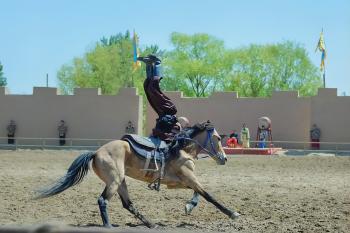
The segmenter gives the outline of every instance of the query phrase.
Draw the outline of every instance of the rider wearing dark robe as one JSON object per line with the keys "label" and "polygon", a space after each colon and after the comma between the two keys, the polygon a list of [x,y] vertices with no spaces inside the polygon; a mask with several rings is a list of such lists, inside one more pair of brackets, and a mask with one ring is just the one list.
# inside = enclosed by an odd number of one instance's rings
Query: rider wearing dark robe
{"label": "rider wearing dark robe", "polygon": [[162,78],[163,78],[160,73],[161,65],[161,60],[153,55],[149,55],[145,57],[139,57],[138,60],[143,61],[146,65],[146,74],[147,78],[144,82],[144,89],[148,100],[151,106],[158,115],[155,128],[152,131],[153,136],[159,137],[162,141],[171,142],[175,134],[181,129],[176,116],[177,110],[174,104],[160,89],[159,85]]}

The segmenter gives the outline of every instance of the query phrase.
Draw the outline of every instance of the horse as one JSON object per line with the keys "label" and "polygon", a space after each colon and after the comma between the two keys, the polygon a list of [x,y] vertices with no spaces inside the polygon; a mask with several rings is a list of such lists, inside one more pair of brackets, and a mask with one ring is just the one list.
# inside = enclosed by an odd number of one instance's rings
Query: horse
{"label": "horse", "polygon": [[[106,185],[102,193],[98,199],[98,204],[103,224],[106,227],[112,227],[108,216],[107,205],[111,198],[117,193],[120,197],[123,207],[131,213],[149,228],[153,228],[157,226],[139,212],[130,199],[125,179],[126,176],[149,183],[160,177],[157,172],[147,172],[146,175],[143,169],[145,165],[145,159],[140,158],[132,149],[129,143],[123,140],[114,140],[102,146],[95,151],[89,151],[83,153],[73,161],[66,174],[51,185],[38,190],[37,199],[49,197],[58,194],[75,185],[81,182],[88,171],[91,163],[94,172]],[[178,148],[172,151],[171,159],[166,162],[164,166],[164,177],[159,181],[170,189],[191,189],[195,191],[192,198],[186,205],[185,210],[188,215],[195,206],[196,206],[200,195],[207,201],[213,204],[223,213],[233,220],[241,214],[227,208],[206,191],[194,175],[195,163],[199,153],[203,150],[220,165],[224,165],[227,161],[227,157],[220,142],[221,138],[212,124],[205,122],[206,123],[197,124],[184,130],[182,135],[181,132],[174,140],[179,145],[172,148]]]}

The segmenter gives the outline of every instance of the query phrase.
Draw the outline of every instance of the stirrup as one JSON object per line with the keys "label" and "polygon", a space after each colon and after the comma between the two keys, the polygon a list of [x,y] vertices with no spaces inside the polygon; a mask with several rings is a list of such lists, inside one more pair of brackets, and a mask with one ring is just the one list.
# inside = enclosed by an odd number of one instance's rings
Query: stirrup
{"label": "stirrup", "polygon": [[155,190],[159,192],[160,190],[160,182],[161,178],[158,178],[156,179],[150,183],[149,182],[148,188],[151,190]]}

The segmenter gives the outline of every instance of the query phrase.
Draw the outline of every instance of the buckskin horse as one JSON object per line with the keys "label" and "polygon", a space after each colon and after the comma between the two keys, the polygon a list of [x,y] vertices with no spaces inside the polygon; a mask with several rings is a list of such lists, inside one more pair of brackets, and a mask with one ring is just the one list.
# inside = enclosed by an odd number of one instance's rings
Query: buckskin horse
{"label": "buckskin horse", "polygon": [[[98,199],[98,203],[102,220],[105,227],[112,227],[108,217],[107,205],[111,198],[117,193],[119,194],[123,207],[144,223],[147,227],[152,228],[156,226],[138,211],[130,200],[125,179],[125,175],[145,182],[151,182],[157,179],[159,176],[158,172],[145,172],[145,164],[147,159],[140,157],[129,142],[125,140],[115,140],[104,145],[94,152],[85,152],[75,159],[69,168],[65,176],[62,177],[53,184],[38,191],[37,198],[46,198],[58,194],[71,187],[81,182],[88,171],[90,162],[95,173],[106,185],[104,190]],[[160,181],[161,184],[167,185],[167,188],[188,188],[194,190],[193,198],[187,204],[185,210],[189,214],[198,202],[199,195],[203,197],[207,201],[213,204],[222,212],[232,219],[237,218],[240,214],[227,208],[211,196],[198,181],[194,174],[195,164],[195,160],[200,152],[204,150],[211,157],[220,165],[225,165],[227,158],[220,142],[221,138],[213,126],[209,122],[205,122],[186,129],[175,138],[175,141],[182,145],[175,151],[171,151],[172,154],[166,162],[164,166],[164,175]],[[155,167],[156,162],[149,165]]]}

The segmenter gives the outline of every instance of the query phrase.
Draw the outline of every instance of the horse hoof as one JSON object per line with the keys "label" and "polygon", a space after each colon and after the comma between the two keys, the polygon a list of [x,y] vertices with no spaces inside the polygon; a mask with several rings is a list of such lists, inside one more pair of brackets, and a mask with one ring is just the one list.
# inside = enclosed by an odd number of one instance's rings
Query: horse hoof
{"label": "horse hoof", "polygon": [[240,215],[242,215],[237,212],[233,212],[230,217],[231,219],[235,219],[239,217]]}
{"label": "horse hoof", "polygon": [[193,205],[189,204],[186,204],[185,207],[185,212],[187,215],[191,214],[191,213],[193,209]]}
{"label": "horse hoof", "polygon": [[152,224],[148,224],[147,227],[151,229],[154,229],[158,227],[158,225],[156,224],[150,223]]}

